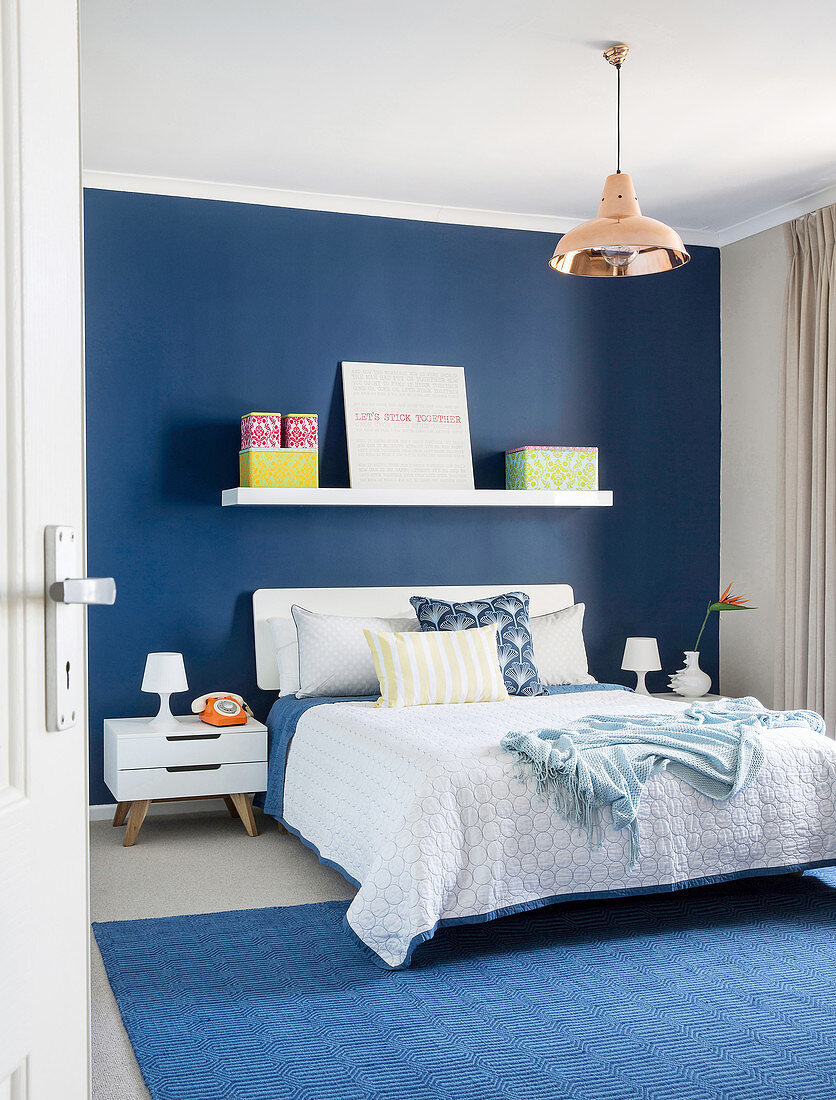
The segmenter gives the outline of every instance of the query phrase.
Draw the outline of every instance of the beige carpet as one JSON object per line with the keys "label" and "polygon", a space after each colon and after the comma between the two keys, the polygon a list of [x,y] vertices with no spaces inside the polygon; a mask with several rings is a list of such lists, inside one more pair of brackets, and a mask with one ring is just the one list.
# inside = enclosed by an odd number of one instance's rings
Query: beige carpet
{"label": "beige carpet", "polygon": [[[256,813],[261,835],[249,839],[240,822],[231,818],[220,801],[218,811],[156,816],[148,815],[134,848],[122,848],[123,829],[114,829],[108,821],[91,824],[91,908],[93,920],[115,920],[295,904],[351,898],[355,891],[340,875],[319,863],[315,855],[290,834],[279,835],[275,822]],[[145,1088],[94,940],[92,953],[92,1100],[148,1100],[149,1094]]]}

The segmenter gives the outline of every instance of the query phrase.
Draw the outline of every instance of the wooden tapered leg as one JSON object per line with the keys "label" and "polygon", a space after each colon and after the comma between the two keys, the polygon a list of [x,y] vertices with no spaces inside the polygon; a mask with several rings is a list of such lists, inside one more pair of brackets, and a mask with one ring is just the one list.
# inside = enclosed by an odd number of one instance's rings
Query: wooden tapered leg
{"label": "wooden tapered leg", "polygon": [[229,813],[231,817],[236,818],[239,816],[238,812],[231,796],[225,795],[223,797]]}
{"label": "wooden tapered leg", "polygon": [[115,827],[119,827],[125,824],[126,819],[128,816],[131,806],[131,802],[118,802],[116,808],[112,824]]}
{"label": "wooden tapered leg", "polygon": [[259,835],[253,814],[252,808],[248,794],[244,793],[230,794],[231,801],[232,800],[245,827],[248,834],[252,837]]}
{"label": "wooden tapered leg", "polygon": [[133,846],[152,800],[141,800],[130,803],[130,813],[125,836],[123,842],[123,846]]}
{"label": "wooden tapered leg", "polygon": [[284,834],[288,831],[286,829],[280,821],[276,820],[276,824],[278,828],[279,834]]}

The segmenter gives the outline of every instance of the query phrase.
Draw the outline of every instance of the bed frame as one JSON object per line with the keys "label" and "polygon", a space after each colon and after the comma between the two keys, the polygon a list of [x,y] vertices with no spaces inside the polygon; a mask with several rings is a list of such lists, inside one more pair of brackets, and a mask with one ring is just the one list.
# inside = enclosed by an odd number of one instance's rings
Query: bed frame
{"label": "bed frame", "polygon": [[297,604],[313,612],[350,616],[407,617],[415,614],[409,602],[410,596],[418,594],[450,600],[470,600],[497,595],[510,591],[524,591],[529,595],[531,615],[547,614],[571,606],[575,602],[572,587],[566,584],[543,584],[535,585],[514,583],[498,585],[455,586],[419,585],[403,587],[260,589],[253,594],[253,611],[257,683],[262,690],[279,691],[279,673],[270,630],[267,620],[272,617],[291,618],[291,605]]}

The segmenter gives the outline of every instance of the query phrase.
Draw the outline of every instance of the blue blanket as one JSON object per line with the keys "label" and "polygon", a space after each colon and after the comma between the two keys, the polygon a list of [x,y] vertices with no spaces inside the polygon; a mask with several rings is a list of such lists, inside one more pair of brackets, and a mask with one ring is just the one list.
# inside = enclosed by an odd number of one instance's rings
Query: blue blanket
{"label": "blue blanket", "polygon": [[[300,719],[312,707],[344,702],[361,701],[374,702],[376,697],[320,697],[299,699],[292,695],[278,698],[272,707],[267,719],[269,743],[268,774],[268,791],[256,796],[255,801],[265,812],[278,819],[283,821],[283,807],[286,759],[290,745]],[[547,688],[548,694],[563,694],[592,691],[632,690],[621,685],[605,684],[589,684],[585,685],[567,685]]]}
{"label": "blue blanket", "polygon": [[615,829],[629,828],[631,865],[638,861],[640,850],[637,817],[639,803],[648,779],[664,768],[706,796],[724,801],[754,781],[764,759],[759,730],[779,726],[806,726],[817,732],[824,732],[824,723],[818,715],[810,711],[776,712],[766,710],[756,699],[749,697],[710,704],[693,704],[681,715],[659,714],[619,715],[589,715],[558,728],[508,733],[500,744],[515,757],[518,778],[536,781],[537,789],[551,800],[560,815],[586,829],[591,847],[603,844],[604,808],[610,806]]}

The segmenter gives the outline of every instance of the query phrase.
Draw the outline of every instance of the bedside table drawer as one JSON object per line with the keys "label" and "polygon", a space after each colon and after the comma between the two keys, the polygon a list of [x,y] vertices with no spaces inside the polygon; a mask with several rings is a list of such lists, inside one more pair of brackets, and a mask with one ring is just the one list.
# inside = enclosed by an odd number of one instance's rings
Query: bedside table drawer
{"label": "bedside table drawer", "polygon": [[245,726],[235,731],[217,731],[201,722],[202,729],[192,732],[186,737],[169,737],[159,734],[144,736],[139,733],[120,738],[118,754],[118,771],[146,768],[163,768],[171,766],[202,764],[224,764],[242,762],[262,761],[267,759],[267,735],[265,730],[247,730]]}
{"label": "bedside table drawer", "polygon": [[[267,762],[227,763],[216,765],[171,765],[167,768],[147,768],[119,771],[114,778],[116,789],[111,791],[118,801],[127,801],[217,795],[244,792],[258,792],[267,789]],[[172,767],[179,770],[168,770]]]}

